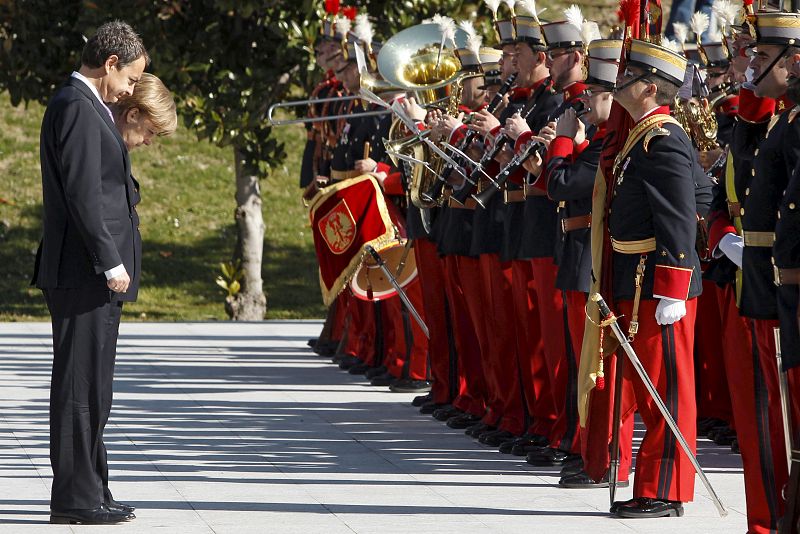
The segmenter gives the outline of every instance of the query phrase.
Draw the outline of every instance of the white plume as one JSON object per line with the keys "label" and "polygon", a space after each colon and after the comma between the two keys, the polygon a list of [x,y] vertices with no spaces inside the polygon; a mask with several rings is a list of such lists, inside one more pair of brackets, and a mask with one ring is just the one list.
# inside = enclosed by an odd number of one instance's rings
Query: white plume
{"label": "white plume", "polygon": [[537,18],[536,1],[534,0],[517,0],[517,5],[521,6],[528,15],[534,18]]}
{"label": "white plume", "polygon": [[565,17],[567,22],[575,27],[581,31],[583,25],[584,19],[582,12],[579,6],[572,4],[564,12]]}
{"label": "white plume", "polygon": [[584,45],[588,45],[592,41],[603,38],[597,22],[587,20],[583,22],[581,29],[581,34]]}
{"label": "white plume", "polygon": [[345,36],[351,31],[352,21],[348,18],[344,16],[337,16],[335,19],[335,26],[337,33]]}
{"label": "white plume", "polygon": [[374,35],[372,25],[366,13],[356,15],[354,32],[355,36],[362,42],[369,46],[372,42]]}
{"label": "white plume", "polygon": [[712,11],[716,16],[719,21],[720,29],[724,32],[728,28],[734,24],[739,14],[741,8],[730,0],[715,0],[712,5]]}
{"label": "white plume", "polygon": [[717,43],[722,41],[722,33],[723,29],[716,24],[712,24],[708,31],[708,38],[709,42],[713,43]]}
{"label": "white plume", "polygon": [[482,43],[482,37],[478,35],[473,23],[469,20],[462,20],[458,25],[467,35],[466,48],[480,58],[480,50]]}
{"label": "white plume", "polygon": [[454,41],[456,32],[456,24],[454,20],[450,17],[442,16],[438,24],[440,29],[442,33],[442,37],[443,43],[447,43],[448,41],[454,45]]}
{"label": "white plume", "polygon": [[496,20],[497,12],[502,1],[503,0],[484,0],[485,4],[490,10],[492,13],[494,19],[495,17]]}
{"label": "white plume", "polygon": [[502,0],[503,4],[504,2],[505,4],[512,14],[514,13],[514,8],[517,0]]}
{"label": "white plume", "polygon": [[679,22],[675,22],[673,25],[673,31],[676,41],[683,47],[688,38],[688,34],[689,30],[688,26],[684,23]]}
{"label": "white plume", "polygon": [[681,53],[682,52],[679,45],[676,41],[671,40],[668,38],[664,38],[661,43],[662,47],[677,53]]}
{"label": "white plume", "polygon": [[702,35],[709,27],[710,20],[708,15],[702,12],[695,12],[692,16],[690,20],[690,26],[695,35],[698,42],[700,41]]}

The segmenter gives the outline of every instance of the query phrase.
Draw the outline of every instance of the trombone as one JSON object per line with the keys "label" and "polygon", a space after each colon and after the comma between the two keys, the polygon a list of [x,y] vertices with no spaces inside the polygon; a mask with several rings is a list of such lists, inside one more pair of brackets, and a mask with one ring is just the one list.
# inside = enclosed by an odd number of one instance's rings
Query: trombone
{"label": "trombone", "polygon": [[392,111],[386,109],[371,111],[354,112],[343,114],[319,116],[320,117],[307,117],[291,119],[274,119],[273,114],[276,109],[285,109],[316,104],[322,104],[330,102],[345,102],[362,99],[359,95],[347,95],[343,96],[301,100],[277,103],[270,106],[267,112],[267,118],[271,126],[279,126],[306,123],[314,123],[323,121],[336,120],[343,118],[376,116],[389,114]]}

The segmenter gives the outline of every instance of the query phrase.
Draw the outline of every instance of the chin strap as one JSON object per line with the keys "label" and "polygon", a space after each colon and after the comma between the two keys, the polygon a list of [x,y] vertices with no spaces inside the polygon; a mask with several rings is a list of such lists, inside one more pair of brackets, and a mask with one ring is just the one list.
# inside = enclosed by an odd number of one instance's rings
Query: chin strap
{"label": "chin strap", "polygon": [[622,85],[615,88],[612,92],[615,93],[619,92],[625,89],[635,83],[643,79],[649,75],[646,73],[637,76],[632,79],[626,83],[622,84]]}
{"label": "chin strap", "polygon": [[761,75],[752,82],[754,86],[758,86],[759,84],[764,78],[772,69],[780,59],[782,59],[784,55],[789,49],[789,45],[784,45],[783,49],[769,65],[761,74]]}

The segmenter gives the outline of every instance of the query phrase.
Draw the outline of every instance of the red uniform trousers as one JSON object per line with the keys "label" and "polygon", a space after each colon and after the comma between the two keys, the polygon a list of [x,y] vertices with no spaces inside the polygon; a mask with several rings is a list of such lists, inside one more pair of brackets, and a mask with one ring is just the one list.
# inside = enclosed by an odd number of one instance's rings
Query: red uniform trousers
{"label": "red uniform trousers", "polygon": [[[384,345],[386,352],[384,364],[391,375],[399,378],[417,380],[429,380],[428,351],[428,339],[409,311],[405,309],[399,296],[394,296],[381,302],[384,321]],[[422,291],[419,277],[403,288],[412,304],[425,322],[422,300]]]}
{"label": "red uniform trousers", "polygon": [[413,241],[423,298],[424,315],[430,336],[428,344],[431,377],[433,381],[431,392],[433,402],[440,404],[452,403],[458,392],[455,369],[455,354],[450,349],[450,330],[448,326],[448,311],[446,305],[446,293],[445,274],[442,261],[439,257],[435,244],[427,238],[420,238]]}
{"label": "red uniform trousers", "polygon": [[[638,311],[639,329],[632,344],[643,366],[693,452],[696,453],[696,414],[693,353],[694,331],[697,307],[697,298],[686,300],[686,316],[672,325],[660,326],[655,322],[655,311],[658,303],[658,299],[642,300]],[[624,385],[632,387],[637,407],[646,428],[645,434],[637,453],[636,467],[633,496],[685,502],[693,501],[694,494],[695,471],[688,458],[681,448],[630,362],[626,362],[624,370]],[[632,318],[633,300],[616,302],[618,314]],[[623,406],[623,413],[632,415],[633,409],[629,406]]]}
{"label": "red uniform trousers", "polygon": [[[566,324],[566,312],[563,292],[556,288],[557,267],[551,258],[537,258],[531,260],[538,305],[538,319],[541,330],[545,357],[556,414],[556,419],[549,437],[551,447],[558,448],[568,452],[577,447],[579,435],[578,431],[576,379],[577,375],[576,357],[574,352],[567,357],[567,349],[572,346]],[[571,416],[570,411],[576,415]]]}
{"label": "red uniform trousers", "polygon": [[459,391],[452,404],[458,409],[482,418],[486,411],[487,393],[479,338],[479,334],[485,335],[484,324],[474,325],[472,319],[473,314],[480,315],[482,306],[477,285],[479,270],[477,258],[462,256],[447,256],[443,258],[444,263],[448,305],[451,313],[454,343],[456,348]]}
{"label": "red uniform trousers", "polygon": [[335,303],[335,310],[332,328],[331,329],[331,339],[335,341],[341,341],[344,335],[347,323],[346,319],[348,311],[348,299],[345,291],[337,296]]}
{"label": "red uniform trousers", "polygon": [[[605,384],[602,390],[595,388],[589,393],[589,403],[586,426],[581,428],[581,454],[584,461],[584,470],[594,481],[600,481],[607,473],[610,463],[610,446],[612,441],[613,423],[614,388],[616,372],[616,353],[604,357],[604,366]],[[621,394],[623,395],[620,423],[619,448],[619,464],[618,479],[626,482],[629,478],[632,462],[632,445],[636,404],[632,388],[623,386]],[[613,335],[609,330],[606,335]]]}
{"label": "red uniform trousers", "polygon": [[556,416],[556,412],[544,355],[542,336],[538,317],[537,300],[532,265],[529,260],[513,260],[512,265],[512,285],[517,351],[520,373],[525,404],[526,433],[544,436],[549,436]]}
{"label": "red uniform trousers", "polygon": [[731,396],[725,376],[725,366],[722,347],[722,325],[718,294],[720,290],[716,283],[703,279],[703,292],[698,298],[698,307],[695,329],[695,360],[697,411],[700,418],[713,417],[732,423]]}
{"label": "red uniform trousers", "polygon": [[[761,368],[761,352],[752,335],[754,323],[740,315],[733,286],[729,285],[717,292],[723,327],[722,350],[729,390],[737,392],[731,398],[734,423],[740,436],[739,443],[742,458],[747,509],[748,532],[756,534],[774,533],[779,515],[779,489],[775,482],[775,471],[772,457],[775,449],[772,442],[775,438],[771,433],[766,383]],[[769,329],[766,323],[763,327],[764,333]]]}
{"label": "red uniform trousers", "polygon": [[374,304],[357,298],[349,290],[345,290],[348,301],[347,307],[349,319],[347,324],[345,345],[342,352],[349,355],[354,356],[371,365],[379,365],[383,362],[375,362],[376,356],[375,343],[376,329]]}
{"label": "red uniform trousers", "polygon": [[510,433],[520,436],[525,430],[522,390],[520,386],[512,292],[512,275],[511,262],[501,262],[498,254],[481,254],[479,258],[482,280],[480,285],[486,305],[484,309],[484,320],[487,326],[489,353],[483,352],[484,369],[489,387],[489,419],[485,420]]}
{"label": "red uniform trousers", "polygon": [[[764,524],[759,526],[761,532],[770,532],[769,528],[776,529],[776,521],[784,514],[785,504],[781,495],[788,480],[788,470],[783,428],[777,363],[773,329],[779,326],[778,320],[749,320],[753,340],[752,347],[753,360],[760,362],[760,369],[755,367],[756,402],[754,407],[757,433],[745,434],[740,428],[737,419],[737,430],[744,437],[749,435],[753,441],[757,441],[761,467],[760,473],[753,472],[754,479],[746,479],[746,486],[751,482],[759,485],[764,494],[766,507],[757,511],[762,512]],[[796,368],[789,373],[789,390],[796,392],[800,384]],[[794,428],[797,428],[797,416],[800,412],[797,405],[798,395],[794,394],[792,399],[794,403],[793,410]],[[750,496],[748,492],[748,522],[750,522]],[[739,439],[741,446],[746,439]],[[746,478],[749,471],[745,470]]]}

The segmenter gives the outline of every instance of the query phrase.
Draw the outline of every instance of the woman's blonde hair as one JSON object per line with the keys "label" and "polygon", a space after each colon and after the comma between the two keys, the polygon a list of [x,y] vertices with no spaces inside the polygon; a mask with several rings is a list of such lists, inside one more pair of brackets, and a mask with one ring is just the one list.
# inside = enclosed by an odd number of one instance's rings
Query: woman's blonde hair
{"label": "woman's blonde hair", "polygon": [[177,122],[176,105],[170,92],[159,78],[149,73],[143,73],[141,78],[136,84],[132,95],[122,98],[113,105],[115,118],[118,120],[125,117],[126,113],[131,109],[138,108],[145,118],[149,119],[159,136],[171,135],[177,129]]}

